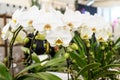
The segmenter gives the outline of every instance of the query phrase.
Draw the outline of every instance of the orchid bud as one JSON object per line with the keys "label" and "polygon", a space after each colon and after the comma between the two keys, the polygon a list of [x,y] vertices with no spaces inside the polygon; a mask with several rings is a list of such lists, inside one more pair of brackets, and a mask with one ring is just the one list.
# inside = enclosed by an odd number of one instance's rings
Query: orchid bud
{"label": "orchid bud", "polygon": [[100,49],[103,50],[105,49],[105,46],[101,46]]}
{"label": "orchid bud", "polygon": [[70,57],[69,53],[65,53],[64,56],[66,59]]}
{"label": "orchid bud", "polygon": [[108,44],[109,43],[105,42],[105,46],[108,46]]}
{"label": "orchid bud", "polygon": [[90,51],[90,53],[93,59],[94,57],[95,59],[94,52],[93,51]]}
{"label": "orchid bud", "polygon": [[72,48],[68,46],[67,49],[68,52],[72,52],[74,50]]}
{"label": "orchid bud", "polygon": [[40,40],[45,40],[45,35],[43,34],[36,34],[38,35],[34,38]]}
{"label": "orchid bud", "polygon": [[9,60],[7,58],[4,58],[4,63],[5,63]]}
{"label": "orchid bud", "polygon": [[25,37],[23,41],[25,44],[29,42],[29,38],[27,37],[26,38]]}
{"label": "orchid bud", "polygon": [[87,43],[87,47],[89,48],[90,47],[90,43]]}
{"label": "orchid bud", "polygon": [[76,60],[72,60],[73,63],[76,63]]}
{"label": "orchid bud", "polygon": [[110,41],[110,45],[113,45],[113,43],[114,42]]}
{"label": "orchid bud", "polygon": [[34,50],[37,46],[36,44],[33,44],[33,45]]}
{"label": "orchid bud", "polygon": [[72,43],[72,45],[70,47],[74,50],[78,50],[78,45],[76,43]]}

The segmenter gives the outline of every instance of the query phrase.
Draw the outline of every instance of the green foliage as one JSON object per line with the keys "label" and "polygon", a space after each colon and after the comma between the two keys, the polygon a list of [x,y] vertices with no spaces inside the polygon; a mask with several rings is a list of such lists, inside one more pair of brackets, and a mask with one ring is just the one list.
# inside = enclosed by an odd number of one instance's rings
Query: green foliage
{"label": "green foliage", "polygon": [[[58,57],[53,59],[52,59],[48,61],[47,59],[47,62],[45,64],[37,63],[35,63],[27,67],[26,67],[16,75],[15,80],[18,80],[16,79],[20,80],[22,78],[28,78],[33,77],[38,79],[49,80],[47,79],[52,80],[60,80],[60,78],[56,77],[56,76],[49,73],[44,72],[48,70],[47,69],[51,68],[49,67],[57,66],[61,63],[65,61],[65,58],[63,57]],[[25,74],[26,75],[21,75],[29,71],[30,70],[36,70],[34,72]]]}
{"label": "green foliage", "polygon": [[29,80],[27,79],[32,80],[62,80],[60,78],[50,73],[46,72],[41,72],[37,73],[32,73],[25,75],[21,76],[16,80]]}
{"label": "green foliage", "polygon": [[12,80],[12,76],[8,69],[7,68],[4,64],[0,62],[0,80]]}
{"label": "green foliage", "polygon": [[99,67],[100,65],[100,63],[92,63],[87,65],[78,72],[78,77],[81,73],[81,75],[84,75],[85,72],[89,70],[92,70]]}
{"label": "green foliage", "polygon": [[[52,74],[47,71],[48,69],[54,66],[56,66],[61,65],[59,64],[65,61],[65,58],[63,57],[59,57],[49,60],[44,60],[47,62],[43,64],[40,63],[43,63],[39,60],[38,59],[37,56],[37,54],[36,56],[33,52],[34,57],[33,58],[34,61],[35,61],[35,63],[27,67],[26,67],[21,71],[14,77],[14,80],[62,80],[57,76]],[[0,63],[0,80],[12,80],[12,78],[13,78],[11,74],[7,68],[3,63]],[[29,73],[29,71],[31,71],[34,70],[36,71]],[[37,59],[34,59],[35,58],[37,58]]]}
{"label": "green foliage", "polygon": [[[91,39],[87,40],[85,40],[81,39],[78,33],[76,32],[74,37],[73,42],[77,44],[79,48],[78,50],[71,51],[70,54],[70,58],[73,62],[74,61],[71,65],[70,63],[72,71],[76,72],[76,74],[74,78],[74,80],[80,79],[79,78],[79,76],[83,75],[84,80],[96,80],[100,78],[103,79],[107,79],[107,78],[112,80],[117,78],[115,76],[119,74],[120,74],[120,70],[115,69],[120,67],[120,51],[119,53],[120,45],[120,38],[115,42],[111,41],[113,40],[109,40],[106,42],[100,42],[100,43],[96,41],[94,35],[93,35]],[[90,46],[87,46],[87,45],[89,42]],[[71,74],[73,74],[72,72]],[[111,69],[113,70],[110,70]]]}

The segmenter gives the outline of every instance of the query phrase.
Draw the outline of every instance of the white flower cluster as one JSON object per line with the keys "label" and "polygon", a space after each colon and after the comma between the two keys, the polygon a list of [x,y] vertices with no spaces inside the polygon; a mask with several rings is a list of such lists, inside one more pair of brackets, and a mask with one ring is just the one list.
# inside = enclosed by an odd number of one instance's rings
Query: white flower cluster
{"label": "white flower cluster", "polygon": [[74,35],[74,31],[78,31],[80,34],[81,38],[86,39],[90,39],[93,34],[94,33],[95,33],[96,39],[99,41],[104,42],[102,41],[107,41],[112,32],[111,25],[110,27],[109,23],[105,22],[104,18],[100,16],[96,15],[90,15],[89,13],[83,14],[82,14],[78,11],[74,11],[67,8],[66,9],[65,13],[63,14],[59,11],[56,10],[51,7],[47,10],[44,8],[40,9],[40,10],[35,6],[34,6],[29,9],[30,10],[26,10],[20,9],[22,10],[16,10],[12,16],[12,20],[3,28],[2,33],[2,37],[4,40],[8,38],[10,34],[9,35],[10,29],[13,33],[20,25],[24,27],[23,28],[27,33],[31,33],[35,31],[39,31],[40,34],[45,34],[46,36],[47,41],[51,44],[51,46],[59,45],[68,46],[72,39]]}

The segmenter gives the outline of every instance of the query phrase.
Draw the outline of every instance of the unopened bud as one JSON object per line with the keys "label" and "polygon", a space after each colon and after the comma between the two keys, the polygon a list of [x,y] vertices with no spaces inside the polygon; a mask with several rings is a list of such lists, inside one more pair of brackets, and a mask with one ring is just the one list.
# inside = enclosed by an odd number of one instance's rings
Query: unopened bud
{"label": "unopened bud", "polygon": [[69,53],[65,53],[64,56],[65,58],[69,58],[70,57]]}
{"label": "unopened bud", "polygon": [[110,45],[113,45],[113,43],[114,42],[110,41]]}
{"label": "unopened bud", "polygon": [[35,49],[37,45],[35,44],[33,44],[33,48]]}
{"label": "unopened bud", "polygon": [[100,47],[102,51],[103,50],[105,49],[105,46],[102,46]]}
{"label": "unopened bud", "polygon": [[78,50],[78,45],[75,43],[74,42],[71,46],[72,49],[74,50]]}
{"label": "unopened bud", "polygon": [[36,34],[38,35],[34,38],[40,40],[45,40],[45,35],[43,34]]}
{"label": "unopened bud", "polygon": [[87,43],[87,47],[89,48],[90,47],[90,43]]}
{"label": "unopened bud", "polygon": [[23,41],[25,44],[29,42],[29,38],[27,37],[26,38],[25,37]]}
{"label": "unopened bud", "polygon": [[76,60],[72,60],[73,63],[76,63]]}
{"label": "unopened bud", "polygon": [[74,50],[72,48],[68,46],[67,49],[68,52],[70,52]]}
{"label": "unopened bud", "polygon": [[108,44],[109,43],[105,42],[105,46],[108,46]]}
{"label": "unopened bud", "polygon": [[4,58],[4,63],[6,63],[8,59],[6,58]]}

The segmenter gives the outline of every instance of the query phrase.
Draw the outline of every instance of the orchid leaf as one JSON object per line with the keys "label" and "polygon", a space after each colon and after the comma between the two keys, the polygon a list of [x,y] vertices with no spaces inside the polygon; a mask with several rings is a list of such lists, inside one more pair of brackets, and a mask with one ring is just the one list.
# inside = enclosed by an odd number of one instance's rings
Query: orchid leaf
{"label": "orchid leaf", "polygon": [[7,68],[3,63],[0,63],[0,80],[12,80],[12,76],[8,69]]}
{"label": "orchid leaf", "polygon": [[43,65],[40,64],[42,63],[36,63],[29,66],[25,68],[16,75],[17,78],[20,74],[21,74],[26,72],[34,68],[39,67],[39,71],[45,69],[50,66],[60,65],[59,64],[59,63],[65,61],[65,58],[59,57],[57,58],[55,58],[50,60],[46,63]]}
{"label": "orchid leaf", "polygon": [[80,55],[75,52],[71,52],[73,53],[70,53],[70,57],[74,60],[75,60],[76,64],[80,66],[78,67],[83,67],[88,63],[83,59],[85,58],[81,58]]}
{"label": "orchid leaf", "polygon": [[114,74],[120,74],[120,72],[116,71],[102,71],[98,74],[95,74],[93,80],[95,80],[96,79],[104,76],[105,77],[108,75],[112,74],[116,75]]}
{"label": "orchid leaf", "polygon": [[36,53],[32,53],[32,60],[36,62],[34,63],[40,63],[40,60],[37,54]]}
{"label": "orchid leaf", "polygon": [[79,71],[77,76],[82,75],[84,75],[85,72],[89,70],[95,69],[95,68],[100,66],[102,64],[98,63],[92,63],[87,65]]}
{"label": "orchid leaf", "polygon": [[37,73],[32,73],[25,75],[23,75],[16,79],[19,80],[63,80],[61,79],[57,76],[47,72],[39,72]]}

